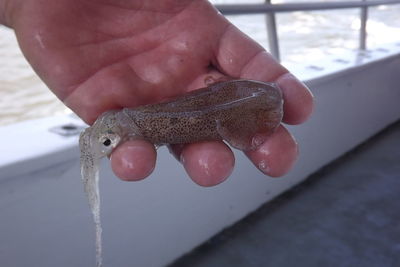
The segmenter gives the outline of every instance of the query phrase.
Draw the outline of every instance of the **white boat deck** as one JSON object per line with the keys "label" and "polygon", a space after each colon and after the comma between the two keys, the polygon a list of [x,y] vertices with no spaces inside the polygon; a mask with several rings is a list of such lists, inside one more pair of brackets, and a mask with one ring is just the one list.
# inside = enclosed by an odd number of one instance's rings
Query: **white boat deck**
{"label": "white boat deck", "polygon": [[169,267],[213,267],[228,266],[232,267],[261,266],[297,267],[344,266],[381,267],[400,266],[400,229],[399,225],[400,217],[400,121],[316,173],[305,182],[265,205],[235,225],[226,229],[203,245],[174,263]]}
{"label": "white boat deck", "polygon": [[[282,193],[305,180],[308,176],[363,142],[400,118],[400,46],[394,44],[385,51],[372,51],[364,63],[351,60],[357,58],[357,52],[339,58],[353,63],[347,65],[328,58],[333,63],[324,65],[324,69],[308,70],[314,76],[304,77],[316,97],[316,108],[313,116],[306,124],[290,128],[300,144],[300,159],[292,171],[281,179],[268,178],[255,169],[242,153],[235,151],[237,166],[229,180],[213,188],[201,188],[188,179],[182,167],[169,154],[166,149],[161,148],[155,171],[149,179],[136,183],[120,182],[112,173],[107,160],[103,161],[101,172],[102,215],[104,239],[104,266],[141,266],[152,267],[165,266]],[[0,138],[3,142],[0,157],[0,266],[24,267],[29,266],[51,267],[76,266],[94,266],[94,227],[80,179],[77,142],[77,136],[63,137],[48,130],[53,127],[79,121],[68,116],[62,116],[37,120],[20,124],[1,127]],[[345,216],[359,218],[359,214],[348,205],[357,205],[344,192],[337,208],[347,212]],[[304,194],[294,196],[314,205],[324,203],[323,199],[315,200],[306,189]],[[385,214],[372,214],[369,219],[385,225]],[[299,205],[294,201],[284,200],[300,210],[312,205]],[[328,201],[327,208],[320,216],[332,216],[330,206]],[[366,167],[360,165],[359,170],[369,174],[365,169],[375,162],[371,159]],[[312,182],[310,186],[330,187],[322,182]],[[292,236],[292,249],[302,239]],[[333,72],[329,72],[328,67],[344,65]],[[384,182],[373,185],[384,190]],[[314,224],[310,221],[304,221],[306,227]],[[253,256],[244,256],[250,264]],[[293,218],[293,224],[299,223],[300,218]],[[281,213],[272,207],[271,213]],[[361,193],[356,188],[350,193]],[[388,189],[394,187],[389,180]],[[313,210],[303,211],[311,215]],[[301,70],[294,71],[298,76]],[[220,258],[215,260],[233,260]],[[323,253],[323,246],[318,251]],[[369,185],[366,181],[363,188]],[[333,169],[333,173],[341,171]],[[316,233],[323,236],[324,232]]]}

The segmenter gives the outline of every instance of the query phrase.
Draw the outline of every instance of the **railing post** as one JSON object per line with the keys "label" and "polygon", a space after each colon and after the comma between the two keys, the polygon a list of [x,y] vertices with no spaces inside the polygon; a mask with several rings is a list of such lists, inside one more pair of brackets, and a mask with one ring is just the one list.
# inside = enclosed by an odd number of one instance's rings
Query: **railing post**
{"label": "railing post", "polygon": [[[274,12],[270,12],[266,14],[266,23],[268,40],[270,52],[273,56],[279,63],[280,60],[279,43],[278,39],[276,23],[275,14]],[[266,0],[266,3],[271,4],[271,0]]]}
{"label": "railing post", "polygon": [[[362,7],[361,6],[360,19],[360,28],[359,45],[359,49],[362,50],[366,50],[367,29],[366,26],[367,26],[368,14],[368,7],[366,6]],[[364,2],[366,2],[366,0],[361,0]]]}

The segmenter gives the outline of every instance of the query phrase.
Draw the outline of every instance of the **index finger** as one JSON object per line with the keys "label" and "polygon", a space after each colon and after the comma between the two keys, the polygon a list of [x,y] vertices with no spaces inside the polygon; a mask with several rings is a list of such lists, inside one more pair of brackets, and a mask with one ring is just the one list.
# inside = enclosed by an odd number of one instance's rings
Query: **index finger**
{"label": "index finger", "polygon": [[260,45],[247,36],[234,26],[229,26],[221,37],[215,52],[217,63],[217,67],[222,72],[230,76],[277,83],[282,90],[284,101],[284,115],[283,122],[290,124],[298,124],[303,122],[311,115],[313,108],[313,98],[312,94],[308,88],[285,68],[280,64]]}
{"label": "index finger", "polygon": [[[290,124],[298,124],[303,122],[309,117],[312,112],[313,106],[313,97],[309,89],[300,81],[296,78],[285,68],[281,65],[261,46],[248,37],[234,26],[230,26],[221,37],[216,53],[217,66],[221,72],[233,77],[237,77],[277,83],[282,90],[284,101],[284,113],[283,122]],[[297,158],[298,152],[298,148],[297,143],[294,138],[284,127],[280,126],[262,145],[255,150],[247,153],[246,154],[256,167],[265,174],[272,176],[281,176],[290,170]]]}

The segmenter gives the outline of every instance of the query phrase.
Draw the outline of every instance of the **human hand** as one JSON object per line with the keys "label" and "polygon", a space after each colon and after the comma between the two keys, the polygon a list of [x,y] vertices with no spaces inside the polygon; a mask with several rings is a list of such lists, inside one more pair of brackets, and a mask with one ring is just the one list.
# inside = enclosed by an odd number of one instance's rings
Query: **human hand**
{"label": "human hand", "polygon": [[[110,109],[118,109],[162,101],[197,88],[204,87],[205,81],[211,77],[216,80],[226,76],[231,77],[275,82],[281,87],[284,97],[284,122],[288,124],[298,124],[306,120],[312,111],[313,103],[312,96],[308,89],[270,56],[263,48],[234,27],[205,0],[132,0],[124,1],[106,0],[102,1],[88,0],[30,0],[18,1],[10,0],[7,25],[14,28],[22,50],[33,68],[53,92],[68,106],[90,125],[103,112]],[[230,148],[222,142],[204,142],[172,147],[172,151],[177,155],[191,178],[200,185],[207,186],[218,184],[228,177],[234,167],[234,157]],[[271,176],[281,176],[290,169],[297,157],[298,149],[295,140],[282,124],[273,135],[255,151],[245,152],[250,160],[264,173]],[[111,165],[116,175],[125,180],[139,180],[149,175],[155,167],[156,153],[153,145],[143,140],[127,141],[114,151],[111,158]]]}

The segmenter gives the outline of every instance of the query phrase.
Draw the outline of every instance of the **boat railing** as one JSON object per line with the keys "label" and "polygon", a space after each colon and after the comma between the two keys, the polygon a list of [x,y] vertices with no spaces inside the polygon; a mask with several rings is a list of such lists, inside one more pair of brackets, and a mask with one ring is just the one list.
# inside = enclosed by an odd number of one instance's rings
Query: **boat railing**
{"label": "boat railing", "polygon": [[269,49],[274,58],[280,61],[279,42],[277,31],[277,26],[275,17],[275,13],[302,11],[331,10],[336,9],[341,9],[360,8],[359,50],[366,50],[367,46],[367,32],[368,10],[369,7],[384,5],[389,5],[400,4],[400,0],[361,0],[337,2],[330,1],[326,2],[314,2],[292,3],[285,3],[275,4],[271,3],[271,0],[266,0],[265,3],[255,4],[218,4],[214,6],[223,14],[227,15],[262,14],[266,14],[266,23]]}

